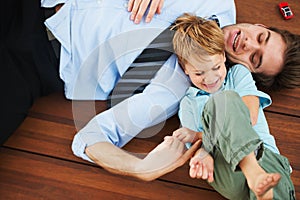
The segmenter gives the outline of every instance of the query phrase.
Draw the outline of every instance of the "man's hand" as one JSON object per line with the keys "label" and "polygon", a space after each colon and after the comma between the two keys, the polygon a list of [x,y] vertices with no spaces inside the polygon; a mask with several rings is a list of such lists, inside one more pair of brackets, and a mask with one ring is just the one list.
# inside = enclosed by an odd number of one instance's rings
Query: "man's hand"
{"label": "man's hand", "polygon": [[128,11],[131,12],[131,17],[129,18],[137,24],[142,20],[142,18],[145,13],[147,8],[149,7],[149,11],[147,15],[145,20],[147,23],[151,21],[155,13],[158,14],[160,14],[163,6],[164,0],[129,0],[128,5]]}
{"label": "man's hand", "polygon": [[193,157],[190,161],[190,177],[195,178],[206,180],[209,182],[213,182],[214,180],[213,176],[214,166],[214,161],[211,155],[208,153],[202,148],[200,148]]}

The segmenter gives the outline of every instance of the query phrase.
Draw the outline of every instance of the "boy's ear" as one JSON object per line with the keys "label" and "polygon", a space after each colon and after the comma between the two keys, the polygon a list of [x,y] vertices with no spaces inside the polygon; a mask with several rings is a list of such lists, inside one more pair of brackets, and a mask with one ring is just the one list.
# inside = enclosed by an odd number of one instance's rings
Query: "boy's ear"
{"label": "boy's ear", "polygon": [[185,68],[184,70],[184,73],[188,76],[189,76],[188,72]]}
{"label": "boy's ear", "polygon": [[226,62],[226,56],[225,52],[223,53],[224,63]]}
{"label": "boy's ear", "polygon": [[184,72],[188,77],[189,75],[189,74],[185,66],[182,67],[182,68]]}

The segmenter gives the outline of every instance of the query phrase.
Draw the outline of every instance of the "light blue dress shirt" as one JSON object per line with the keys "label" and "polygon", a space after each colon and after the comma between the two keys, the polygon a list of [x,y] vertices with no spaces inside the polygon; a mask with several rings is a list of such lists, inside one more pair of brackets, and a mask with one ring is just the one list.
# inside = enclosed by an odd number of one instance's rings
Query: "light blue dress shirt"
{"label": "light blue dress shirt", "polygon": [[[45,24],[61,44],[60,67],[60,76],[65,84],[65,94],[68,99],[95,99],[99,100],[106,99],[119,79],[123,75],[134,60],[150,42],[181,15],[185,12],[193,13],[203,17],[218,16],[221,27],[227,25],[235,23],[236,17],[234,0],[216,0],[212,1],[202,0],[165,0],[162,13],[154,16],[153,20],[149,23],[141,22],[138,26],[129,20],[131,14],[127,10],[128,0],[41,0],[42,7],[52,7],[59,3],[65,4],[55,15],[46,20]],[[167,62],[160,69],[142,94],[135,95],[95,117],[81,130],[75,136],[72,146],[74,154],[88,160],[90,159],[84,153],[86,146],[102,141],[108,141],[120,147],[124,145],[144,129],[164,121],[177,112],[179,103],[190,83],[177,63],[175,56],[171,56]]]}
{"label": "light blue dress shirt", "polygon": [[[260,103],[257,124],[253,126],[254,129],[257,133],[263,142],[266,148],[268,148],[274,152],[279,154],[279,151],[276,145],[274,137],[270,133],[267,121],[264,114],[263,109],[271,104],[271,100],[270,96],[265,93],[258,90],[256,86],[252,76],[248,69],[242,65],[238,64],[229,69],[227,75],[223,84],[219,91],[232,90],[238,93],[241,97],[251,95],[259,97]],[[204,91],[194,87],[190,87],[180,103],[179,116],[182,126],[189,128],[195,131],[199,131],[203,132],[203,126],[201,120],[204,107],[209,98],[213,94],[210,94]]]}

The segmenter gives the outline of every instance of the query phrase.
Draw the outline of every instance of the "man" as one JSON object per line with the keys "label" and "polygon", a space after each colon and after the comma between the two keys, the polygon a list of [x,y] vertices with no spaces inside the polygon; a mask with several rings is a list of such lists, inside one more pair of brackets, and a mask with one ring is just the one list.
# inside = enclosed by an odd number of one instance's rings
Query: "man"
{"label": "man", "polygon": [[[141,52],[162,30],[170,25],[176,18],[184,12],[193,12],[201,16],[207,16],[216,15],[222,27],[235,23],[235,7],[233,1],[228,2],[218,1],[213,3],[206,1],[197,1],[187,4],[183,1],[169,1],[165,3],[163,12],[159,15],[154,16],[150,24],[143,21],[134,21],[142,25],[137,25],[128,20],[133,16],[126,10],[128,6],[125,1],[116,0],[112,2],[104,0],[102,1],[84,2],[70,1],[66,2],[56,15],[46,21],[47,26],[61,43],[62,47],[60,70],[61,76],[65,83],[66,97],[70,99],[106,99],[113,89],[116,83],[125,72],[133,61]],[[76,134],[72,146],[74,153],[86,160],[93,161],[111,171],[117,173],[135,176],[139,173],[136,166],[140,166],[140,160],[119,149],[144,129],[162,122],[177,112],[178,103],[190,83],[185,76],[176,62],[175,57],[171,56],[158,72],[151,82],[142,93],[129,98],[95,117],[82,129]],[[245,25],[241,27],[224,29],[227,43],[226,49],[234,62],[234,58],[241,59],[246,66],[251,69],[254,65],[263,68],[267,66],[266,59],[261,55],[265,55],[270,58],[271,52],[261,50],[278,50],[282,59],[285,46],[283,40],[278,34],[265,28],[254,25]],[[172,143],[178,143],[178,141],[167,141],[160,148],[156,149],[154,156],[161,154],[162,150],[172,149]],[[250,53],[246,52],[251,44],[260,44]],[[44,6],[55,6],[46,2]],[[75,119],[77,115],[75,105],[74,110]],[[280,67],[284,61],[279,60]],[[125,160],[128,165],[123,165]],[[249,29],[254,31],[247,33]]]}
{"label": "man", "polygon": [[[117,81],[124,73],[135,58],[149,42],[167,27],[183,12],[194,12],[202,16],[210,16],[214,13],[218,18],[222,27],[235,22],[234,1],[225,2],[219,1],[213,3],[206,1],[195,1],[187,5],[184,1],[167,2],[162,13],[153,17],[152,22],[147,24],[131,15],[131,13],[126,11],[131,6],[125,1],[83,1],[66,1],[59,12],[45,22],[62,45],[61,51],[60,70],[61,77],[64,81],[66,97],[72,99],[106,99]],[[122,161],[119,156],[126,160],[129,155],[119,149],[145,128],[163,121],[177,112],[178,103],[189,83],[174,61],[174,57],[171,57],[162,68],[143,93],[133,97],[94,118],[87,126],[78,133],[74,140],[73,147],[74,152],[85,159],[93,158],[108,169],[112,169],[118,171],[123,170],[129,173],[131,169],[120,169]],[[170,147],[179,141],[166,141],[159,150]],[[52,7],[56,5],[42,0],[43,7]],[[137,10],[143,7],[140,1],[133,1]],[[101,64],[101,68],[93,69],[94,63]],[[126,18],[142,24],[138,26]],[[95,152],[105,153],[99,157]],[[116,155],[112,161],[112,154]],[[136,109],[136,105],[142,105]],[[84,153],[87,152],[90,158]]]}
{"label": "man", "polygon": [[226,47],[226,55],[233,63],[240,63],[246,66],[250,71],[254,73],[257,83],[266,89],[270,89],[277,90],[283,88],[296,88],[300,86],[300,61],[299,56],[300,50],[300,35],[293,34],[285,30],[281,30],[274,27],[268,28],[262,25],[242,24],[236,24],[236,25],[224,27],[223,31],[225,35]]}
{"label": "man", "polygon": [[1,40],[0,45],[1,69],[0,88],[1,92],[0,115],[1,122],[0,131],[0,146],[9,137],[22,122],[26,116],[34,100],[40,96],[59,91],[63,91],[63,83],[58,75],[58,60],[47,37],[44,24],[45,16],[44,10],[40,9],[39,0],[35,0],[27,2],[18,0],[3,1],[2,10],[0,36]]}
{"label": "man", "polygon": [[[173,21],[184,12],[191,12],[204,16],[214,15],[218,17],[219,23],[223,26],[235,23],[235,8],[234,1],[217,1],[213,2],[194,0],[188,4],[183,0],[170,1],[164,2],[164,11],[160,14],[153,17],[151,23],[146,23],[143,19],[138,26],[130,20],[131,13],[127,11],[127,2],[118,0],[112,1],[102,0],[104,1],[67,1],[54,16],[46,20],[46,25],[61,43],[60,74],[65,83],[65,93],[67,98],[80,100],[91,99],[107,99],[115,84],[126,71],[132,62],[153,39],[166,28],[170,26]],[[119,149],[144,129],[164,121],[176,113],[179,101],[184,94],[186,89],[190,84],[187,78],[177,64],[173,54],[160,69],[143,92],[125,100],[93,118],[75,137],[72,146],[75,154],[87,160],[96,162],[108,170],[118,173],[134,176],[138,174],[144,174],[152,168],[162,168],[175,161],[179,165],[184,163],[188,156],[181,157],[182,151],[176,152],[174,146],[185,147],[178,141],[166,141],[148,156],[160,158],[165,157],[172,152],[176,156],[162,165],[149,166],[148,158],[141,160]],[[157,177],[150,172],[149,176],[140,178],[150,180]],[[43,5],[51,7],[56,6],[45,1]],[[73,106],[74,116],[79,116],[75,106]]]}

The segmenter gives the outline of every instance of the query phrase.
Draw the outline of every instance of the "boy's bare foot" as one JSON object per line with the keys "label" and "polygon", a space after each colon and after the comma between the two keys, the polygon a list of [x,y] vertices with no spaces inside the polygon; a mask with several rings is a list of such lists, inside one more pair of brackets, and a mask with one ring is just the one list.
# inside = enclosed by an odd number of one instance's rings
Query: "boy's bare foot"
{"label": "boy's bare foot", "polygon": [[256,177],[256,180],[253,186],[253,188],[252,190],[255,194],[258,200],[274,199],[273,198],[273,192],[272,188],[276,186],[280,180],[281,176],[280,174],[276,173],[263,173]]}
{"label": "boy's bare foot", "polygon": [[158,168],[162,168],[166,167],[174,162],[183,155],[183,154],[186,150],[184,144],[176,138],[175,137],[167,136],[162,143],[161,143],[154,149],[144,158],[144,162],[148,161],[148,164],[153,167],[155,166]]}

